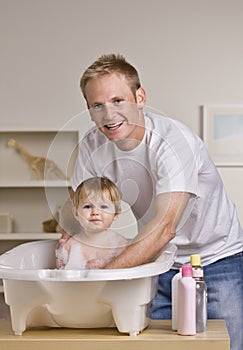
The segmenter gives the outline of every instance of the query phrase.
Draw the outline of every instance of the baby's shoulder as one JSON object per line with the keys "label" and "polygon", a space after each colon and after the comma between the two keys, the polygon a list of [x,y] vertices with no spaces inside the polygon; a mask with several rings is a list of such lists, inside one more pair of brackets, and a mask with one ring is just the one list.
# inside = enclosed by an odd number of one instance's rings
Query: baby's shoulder
{"label": "baby's shoulder", "polygon": [[80,243],[82,242],[80,237],[78,233],[77,235],[72,236],[65,244],[65,246],[67,249],[74,245],[82,244]]}

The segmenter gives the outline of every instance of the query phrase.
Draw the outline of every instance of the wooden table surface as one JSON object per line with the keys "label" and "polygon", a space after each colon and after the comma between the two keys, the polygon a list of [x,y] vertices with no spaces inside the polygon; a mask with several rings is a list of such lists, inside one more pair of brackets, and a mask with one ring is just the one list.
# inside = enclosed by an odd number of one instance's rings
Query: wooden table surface
{"label": "wooden table surface", "polygon": [[24,332],[22,336],[15,336],[13,332],[9,321],[5,320],[0,320],[0,350],[83,350],[118,350],[122,349],[129,350],[190,350],[230,350],[230,342],[228,333],[225,324],[224,320],[208,320],[207,332],[197,334],[194,336],[179,336],[176,332],[171,330],[171,321],[167,320],[153,320],[148,328],[144,330],[137,336],[130,336],[126,334],[119,333],[116,328],[94,329],[77,329],[59,328],[31,329]]}

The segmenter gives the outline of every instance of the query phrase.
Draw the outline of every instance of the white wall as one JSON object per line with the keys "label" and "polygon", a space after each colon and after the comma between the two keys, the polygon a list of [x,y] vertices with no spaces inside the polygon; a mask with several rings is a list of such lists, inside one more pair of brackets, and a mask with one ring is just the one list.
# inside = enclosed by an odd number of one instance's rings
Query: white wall
{"label": "white wall", "polygon": [[[1,125],[5,127],[23,125],[61,127],[71,118],[85,108],[79,89],[79,78],[86,67],[100,55],[104,53],[117,52],[124,54],[139,70],[142,83],[148,93],[148,105],[184,122],[200,135],[201,131],[201,113],[200,106],[206,104],[243,104],[243,23],[242,19],[243,7],[243,0],[77,0],[0,0],[0,45],[1,49],[0,78],[0,115]],[[239,186],[242,178],[242,169],[220,169],[229,193],[237,205],[240,217],[243,223],[243,186]]]}

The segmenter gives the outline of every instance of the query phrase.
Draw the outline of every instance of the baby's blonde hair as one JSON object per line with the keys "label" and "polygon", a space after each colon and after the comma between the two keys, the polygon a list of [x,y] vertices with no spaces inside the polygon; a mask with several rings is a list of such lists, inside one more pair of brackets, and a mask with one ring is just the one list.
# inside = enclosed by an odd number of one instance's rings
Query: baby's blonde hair
{"label": "baby's blonde hair", "polygon": [[82,182],[77,188],[74,194],[73,203],[77,210],[80,202],[80,201],[88,197],[98,196],[107,198],[114,204],[115,210],[115,214],[118,215],[121,211],[121,193],[117,187],[112,181],[105,177],[92,177]]}

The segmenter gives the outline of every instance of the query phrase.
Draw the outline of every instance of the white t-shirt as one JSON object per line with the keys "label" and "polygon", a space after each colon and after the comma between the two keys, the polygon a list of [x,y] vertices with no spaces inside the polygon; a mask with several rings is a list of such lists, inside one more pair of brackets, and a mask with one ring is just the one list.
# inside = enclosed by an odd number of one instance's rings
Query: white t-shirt
{"label": "white t-shirt", "polygon": [[177,228],[176,236],[172,241],[178,247],[176,262],[181,263],[188,263],[191,254],[201,254],[203,264],[206,265],[226,256],[234,254],[243,250],[243,234],[237,216],[235,207],[226,195],[222,181],[215,166],[209,156],[202,140],[187,127],[178,121],[173,119],[149,112],[145,112],[145,119],[146,131],[142,142],[134,149],[130,151],[122,151],[114,143],[110,141],[95,127],[88,132],[80,143],[79,152],[71,183],[74,190],[84,179],[94,176],[105,176],[112,180],[119,188],[122,194],[122,199],[129,204],[138,222],[139,230],[152,219],[156,195],[171,192],[187,192],[191,194],[191,198],[183,216]]}

